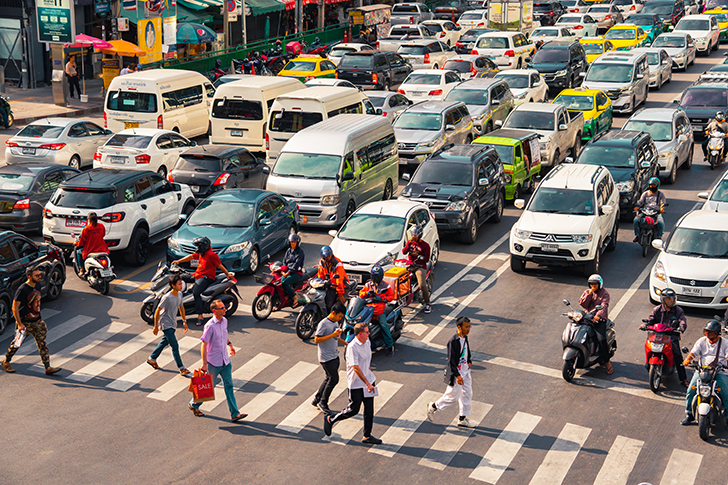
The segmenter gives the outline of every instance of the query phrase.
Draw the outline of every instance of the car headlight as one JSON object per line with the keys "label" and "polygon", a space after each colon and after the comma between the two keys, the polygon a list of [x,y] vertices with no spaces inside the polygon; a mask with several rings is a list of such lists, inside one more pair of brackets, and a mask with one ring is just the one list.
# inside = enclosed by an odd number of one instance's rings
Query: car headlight
{"label": "car headlight", "polygon": [[669,152],[663,152],[658,155],[660,159],[668,159],[673,155],[672,151],[667,151]]}
{"label": "car headlight", "polygon": [[170,237],[167,241],[168,247],[169,250],[174,251],[180,251],[179,244],[175,239]]}
{"label": "car headlight", "polygon": [[582,244],[584,243],[588,243],[592,241],[593,237],[591,234],[585,234],[581,235],[573,235],[573,241],[576,243]]}
{"label": "car headlight", "polygon": [[557,71],[554,75],[555,77],[559,77],[567,75],[567,70],[565,69],[563,70]]}
{"label": "car headlight", "polygon": [[587,118],[584,120],[584,124],[587,124],[592,122],[593,120],[593,118]]}
{"label": "car headlight", "polygon": [[550,148],[551,144],[551,140],[549,139],[545,141],[539,143],[539,146],[541,150],[547,150]]}
{"label": "car headlight", "polygon": [[433,140],[433,141],[423,143],[419,143],[417,146],[418,150],[420,148],[430,148],[434,146],[437,142],[437,140]]}
{"label": "car headlight", "polygon": [[684,58],[686,56],[686,52],[683,52],[675,56],[674,57],[678,59]]}
{"label": "car headlight", "polygon": [[472,119],[474,121],[482,121],[485,117],[486,114],[484,113],[482,113],[476,116],[473,116]]}
{"label": "car headlight", "polygon": [[323,196],[321,200],[321,205],[325,206],[329,206],[338,205],[340,202],[340,195],[326,195],[328,196]]}
{"label": "car headlight", "polygon": [[658,261],[653,268],[653,276],[658,279],[664,282],[666,282],[667,279],[665,270],[664,266],[662,262]]}
{"label": "car headlight", "polygon": [[230,245],[224,252],[223,254],[227,254],[242,251],[247,248],[250,244],[248,241],[242,243]]}
{"label": "car headlight", "polygon": [[522,93],[515,96],[518,99],[525,99],[528,95],[528,91],[526,91]]}
{"label": "car headlight", "polygon": [[725,288],[728,287],[728,276],[723,282],[721,285],[721,288]]}
{"label": "car headlight", "polygon": [[619,192],[631,192],[634,188],[634,180],[629,180],[627,181],[619,182],[615,184],[615,185]]}
{"label": "car headlight", "polygon": [[531,231],[527,231],[518,229],[516,228],[514,231],[514,235],[516,238],[523,239],[528,239],[532,233]]}
{"label": "car headlight", "polygon": [[512,182],[512,175],[510,174],[505,174],[505,183],[508,184]]}
{"label": "car headlight", "polygon": [[377,265],[381,267],[383,267],[387,265],[390,265],[394,263],[394,256],[391,254],[387,254],[387,256],[386,256],[375,263],[375,267]]}
{"label": "car headlight", "polygon": [[450,203],[445,209],[447,211],[464,211],[467,206],[467,202],[463,199],[464,200],[455,201]]}

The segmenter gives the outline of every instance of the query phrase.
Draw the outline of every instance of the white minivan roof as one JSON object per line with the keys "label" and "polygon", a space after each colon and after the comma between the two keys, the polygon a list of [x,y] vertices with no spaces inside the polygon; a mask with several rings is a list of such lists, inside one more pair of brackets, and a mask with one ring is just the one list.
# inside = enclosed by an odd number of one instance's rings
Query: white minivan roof
{"label": "white minivan roof", "polygon": [[298,99],[315,99],[324,102],[346,95],[359,94],[360,90],[353,88],[329,86],[313,86],[303,88],[300,90],[290,92],[280,96],[277,98]]}
{"label": "white minivan roof", "polygon": [[300,80],[293,78],[250,75],[244,78],[220,85],[217,89],[215,94],[215,98],[219,98],[223,96],[232,96],[236,94],[235,91],[244,88],[250,88],[259,89],[263,91],[270,89],[285,87],[290,87],[292,91],[306,88],[304,84]]}
{"label": "white minivan roof", "polygon": [[394,133],[390,120],[380,116],[361,114],[341,114],[315,124],[302,130],[294,135],[285,145],[282,152],[341,155],[347,152],[347,145],[350,139],[369,132],[382,131],[383,134],[387,130]]}
{"label": "white minivan roof", "polygon": [[201,74],[197,72],[187,70],[171,69],[152,69],[133,73],[118,77],[117,80],[139,80],[156,82],[165,81],[170,81],[192,76],[198,76],[204,81],[209,83],[209,80]]}

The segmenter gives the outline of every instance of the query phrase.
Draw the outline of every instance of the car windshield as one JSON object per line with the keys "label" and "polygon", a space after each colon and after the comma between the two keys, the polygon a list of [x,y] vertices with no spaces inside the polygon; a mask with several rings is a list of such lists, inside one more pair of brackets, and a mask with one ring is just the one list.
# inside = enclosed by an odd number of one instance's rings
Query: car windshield
{"label": "car windshield", "polygon": [[694,31],[705,31],[710,30],[710,23],[708,20],[690,19],[681,19],[674,30]]}
{"label": "car windshield", "polygon": [[547,29],[539,28],[541,29],[537,29],[532,32],[531,37],[557,37],[560,30],[556,29]]}
{"label": "car windshield", "polygon": [[523,110],[516,110],[511,113],[504,126],[505,128],[526,129],[533,130],[554,131],[555,127],[554,124],[555,117],[554,113],[548,112],[542,112]]}
{"label": "car windshield", "polygon": [[598,43],[586,43],[582,45],[584,49],[587,54],[602,54],[604,51],[604,44]]}
{"label": "car windshield", "polygon": [[728,232],[715,230],[691,229],[682,227],[678,227],[670,237],[669,242],[665,251],[669,254],[691,256],[703,258],[728,258]]}
{"label": "car windshield", "polygon": [[357,50],[355,48],[349,47],[335,47],[330,51],[329,56],[332,57],[342,57],[346,54],[349,53],[354,52]]}
{"label": "car windshield", "polygon": [[669,36],[659,35],[655,40],[652,45],[652,47],[663,47],[680,48],[685,47],[685,37],[679,36]]}
{"label": "car windshield", "polygon": [[346,55],[339,61],[339,67],[362,68],[370,68],[373,62],[374,56],[368,55]]}
{"label": "car windshield", "polygon": [[591,96],[560,95],[559,95],[556,99],[554,99],[553,103],[565,105],[568,110],[588,111],[594,109],[594,98]]}
{"label": "car windshield", "polygon": [[394,128],[418,130],[437,131],[441,129],[442,125],[442,114],[436,113],[424,113],[410,112],[404,111],[397,119],[394,124]]}
{"label": "car windshield", "polygon": [[499,145],[495,144],[491,146],[493,146],[498,154],[504,166],[505,165],[511,165],[513,158],[513,146],[509,145]]}
{"label": "car windshield", "polygon": [[632,5],[632,0],[612,0],[611,4],[616,5],[624,6],[627,5]]}
{"label": "car windshield", "polygon": [[684,92],[679,106],[708,107],[717,107],[724,108],[728,106],[727,101],[727,91],[724,89],[689,89]]}
{"label": "car windshield", "polygon": [[646,54],[648,61],[649,65],[654,66],[656,66],[660,64],[660,54],[657,52],[647,52]]}
{"label": "car windshield", "polygon": [[279,156],[276,162],[272,172],[275,175],[283,177],[297,177],[309,179],[335,179],[339,173],[341,165],[341,157],[333,155],[310,154],[286,152],[282,152]]}
{"label": "car windshield", "polygon": [[536,3],[538,4],[534,4],[534,11],[537,12],[549,12],[553,10],[554,10],[554,8],[552,4],[548,3]]}
{"label": "car windshield", "polygon": [[[247,202],[227,201],[211,199],[207,199],[200,204],[190,216],[187,221],[187,225],[195,227],[215,227],[238,228],[248,227],[252,225],[255,208],[254,204]],[[224,224],[220,223],[224,220]]]}
{"label": "car windshield", "polygon": [[553,49],[543,48],[536,51],[531,62],[534,64],[557,63],[569,63],[569,49]]}
{"label": "car windshield", "polygon": [[728,179],[722,179],[718,184],[711,195],[710,200],[720,202],[728,202]]}
{"label": "car windshield", "polygon": [[435,85],[440,85],[442,77],[440,74],[428,74],[413,72],[406,79],[403,84],[412,84]]}
{"label": "car windshield", "polygon": [[562,0],[561,3],[566,7],[573,7],[577,6],[578,2],[577,0]]}
{"label": "car windshield", "polygon": [[414,175],[411,182],[415,184],[428,185],[437,185],[472,186],[472,165],[460,164],[453,165],[452,163],[435,161],[422,163]]}
{"label": "car windshield", "polygon": [[219,157],[214,157],[198,155],[183,155],[178,160],[175,166],[175,170],[179,170],[201,172],[212,172],[216,173],[222,171],[222,161]]}
{"label": "car windshield", "polygon": [[79,209],[102,209],[112,206],[115,202],[114,192],[107,190],[96,191],[84,189],[60,188],[54,194],[50,202],[57,207]]}
{"label": "car windshield", "polygon": [[401,55],[406,55],[423,56],[427,52],[426,47],[422,46],[412,45],[403,46],[398,47],[397,53]]}
{"label": "car windshield", "polygon": [[460,41],[463,42],[474,42],[478,37],[484,33],[485,33],[489,30],[470,30],[461,36]]}
{"label": "car windshield", "polygon": [[634,149],[625,147],[618,147],[595,145],[587,145],[579,156],[578,160],[578,164],[601,165],[608,167],[619,168],[634,168],[635,164]]}
{"label": "car windshield", "polygon": [[110,91],[107,95],[107,109],[111,110],[148,113],[155,113],[157,110],[157,99],[155,94],[136,91]]}
{"label": "car windshield", "polygon": [[580,23],[583,17],[579,16],[562,16],[558,21],[558,23]]}
{"label": "car windshield", "polygon": [[505,49],[509,47],[508,38],[502,37],[485,37],[478,40],[476,47],[479,48]]}
{"label": "car windshield", "polygon": [[610,29],[605,35],[604,39],[615,40],[627,40],[636,39],[635,30],[631,29]]}
{"label": "car windshield", "polygon": [[258,101],[239,99],[234,99],[223,98],[214,101],[211,114],[213,118],[224,119],[263,120],[263,110],[262,103]]}
{"label": "car windshield", "polygon": [[301,71],[310,72],[315,71],[316,67],[316,62],[302,61],[291,61],[285,65],[284,70],[293,71]]}
{"label": "car windshield", "polygon": [[588,11],[588,13],[609,13],[611,9],[609,8],[611,7],[590,7]]}
{"label": "car windshield", "polygon": [[632,23],[636,25],[646,25],[650,26],[654,24],[654,19],[653,15],[644,15],[634,14],[629,16],[627,20],[628,23]]}
{"label": "car windshield", "polygon": [[631,120],[622,128],[625,130],[640,131],[644,131],[649,133],[655,142],[667,142],[672,140],[672,123],[667,121],[653,121]]}
{"label": "car windshield", "polygon": [[705,4],[705,11],[710,10],[718,7],[727,8],[728,8],[728,2],[725,0],[708,0]]}
{"label": "car windshield", "polygon": [[592,191],[582,190],[576,190],[561,188],[540,188],[534,195],[532,200],[527,209],[532,212],[577,215],[594,215],[594,196]]}
{"label": "car windshield", "polygon": [[448,101],[461,101],[468,105],[488,105],[488,89],[474,89],[456,88],[449,92],[445,99]]}
{"label": "car windshield", "polygon": [[10,173],[0,173],[0,191],[7,192],[25,192],[29,190],[35,178],[34,175]]}
{"label": "car windshield", "polygon": [[108,141],[105,146],[110,147],[118,147],[142,149],[147,148],[153,137],[149,136],[146,136],[130,134],[116,134],[110,139]]}
{"label": "car windshield", "polygon": [[401,217],[376,214],[353,214],[346,222],[338,233],[337,238],[343,240],[371,243],[393,243],[399,241],[402,237],[405,224],[405,219]]}
{"label": "car windshield", "polygon": [[644,6],[642,12],[645,13],[654,13],[660,15],[668,15],[672,14],[673,10],[674,4],[670,3],[659,3],[647,2]]}
{"label": "car windshield", "polygon": [[459,60],[448,60],[443,67],[443,69],[448,70],[452,70],[461,73],[466,73],[471,71],[472,65],[471,61]]}
{"label": "car windshield", "polygon": [[727,22],[728,22],[728,14],[724,13],[716,13],[711,15],[713,15],[716,17],[717,21],[722,23]]}
{"label": "car windshield", "polygon": [[529,75],[522,75],[498,74],[496,77],[500,79],[504,79],[507,83],[511,89],[523,89],[529,87]]}
{"label": "car windshield", "polygon": [[32,124],[23,128],[16,136],[23,137],[43,138],[52,139],[59,137],[65,127],[47,124],[47,125]]}
{"label": "car windshield", "polygon": [[629,64],[615,64],[610,62],[608,63],[593,64],[587,72],[586,81],[597,82],[605,82],[626,83],[631,81],[633,72],[633,65]]}

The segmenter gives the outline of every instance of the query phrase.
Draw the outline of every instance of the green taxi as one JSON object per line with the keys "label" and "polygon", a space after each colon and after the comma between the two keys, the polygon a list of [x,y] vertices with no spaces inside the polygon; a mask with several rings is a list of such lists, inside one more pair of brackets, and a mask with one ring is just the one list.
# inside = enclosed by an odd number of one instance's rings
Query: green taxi
{"label": "green taxi", "polygon": [[573,114],[579,112],[583,114],[584,120],[584,125],[582,133],[582,141],[587,141],[603,131],[608,131],[612,125],[613,117],[613,110],[611,102],[603,91],[583,88],[582,87],[571,89],[564,89],[553,101],[553,103],[564,105]]}

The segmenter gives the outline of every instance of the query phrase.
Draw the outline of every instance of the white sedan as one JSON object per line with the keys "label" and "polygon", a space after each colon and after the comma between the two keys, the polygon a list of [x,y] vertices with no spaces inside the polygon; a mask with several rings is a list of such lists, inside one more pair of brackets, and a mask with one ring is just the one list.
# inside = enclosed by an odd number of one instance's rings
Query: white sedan
{"label": "white sedan", "polygon": [[538,71],[534,69],[518,69],[499,72],[495,77],[505,79],[514,97],[515,106],[528,102],[547,102],[548,98],[549,90],[548,86]]}
{"label": "white sedan", "polygon": [[652,245],[661,251],[656,262],[651,269],[649,286],[650,298],[653,302],[659,301],[661,292],[668,287],[673,289],[677,294],[677,303],[682,306],[717,309],[724,309],[728,307],[728,214],[724,212],[715,212],[703,210],[696,210],[688,213],[680,219],[666,241],[654,240]]}
{"label": "white sedan", "polygon": [[728,212],[728,172],[727,171],[711,192],[701,192],[697,194],[699,198],[708,200],[702,205],[702,210]]}
{"label": "white sedan", "polygon": [[106,144],[98,149],[94,156],[93,168],[108,168],[157,171],[161,176],[166,178],[168,172],[176,163],[180,154],[196,143],[173,131],[157,129],[135,129],[126,129],[121,131],[108,140]]}
{"label": "white sedan", "polygon": [[563,26],[555,26],[551,27],[540,27],[532,31],[528,40],[535,45],[538,41],[547,42],[554,40],[561,40],[574,38],[567,27]]}
{"label": "white sedan", "polygon": [[596,37],[598,28],[596,22],[589,14],[568,14],[562,16],[554,26],[567,28],[576,38],[591,37]]}
{"label": "white sedan", "polygon": [[421,69],[412,72],[400,86],[397,92],[404,95],[413,102],[428,100],[443,100],[454,87],[461,82],[459,75],[456,71],[436,69]]}
{"label": "white sedan", "polygon": [[439,257],[440,243],[435,221],[427,206],[422,203],[402,200],[390,200],[366,204],[355,211],[338,231],[334,230],[328,232],[334,238],[330,245],[336,257],[341,260],[348,276],[361,283],[368,280],[371,269],[375,264],[385,267],[393,264],[394,260],[405,258],[400,252],[411,235],[411,229],[415,226],[423,226],[423,240],[428,243],[431,249],[431,262],[436,263]]}

